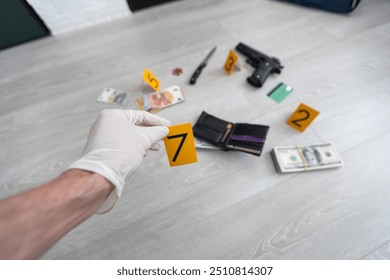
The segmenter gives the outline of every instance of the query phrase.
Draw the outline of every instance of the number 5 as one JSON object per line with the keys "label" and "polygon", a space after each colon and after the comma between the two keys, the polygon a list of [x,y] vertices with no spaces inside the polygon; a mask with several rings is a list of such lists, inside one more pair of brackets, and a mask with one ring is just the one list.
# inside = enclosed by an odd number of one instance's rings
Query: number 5
{"label": "number 5", "polygon": [[143,80],[152,88],[156,91],[159,91],[160,87],[160,83],[159,81],[148,68],[145,68],[143,76]]}
{"label": "number 5", "polygon": [[154,83],[155,85],[156,86],[152,86],[156,91],[159,87],[159,82],[150,74],[152,73],[148,73],[148,79],[150,82],[150,84]]}

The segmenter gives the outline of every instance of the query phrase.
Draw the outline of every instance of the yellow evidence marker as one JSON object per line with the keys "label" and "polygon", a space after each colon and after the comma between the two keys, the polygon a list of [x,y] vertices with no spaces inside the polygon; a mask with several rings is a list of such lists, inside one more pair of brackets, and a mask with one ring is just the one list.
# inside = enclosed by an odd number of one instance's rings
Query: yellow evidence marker
{"label": "yellow evidence marker", "polygon": [[234,68],[238,66],[239,65],[236,65],[238,61],[238,56],[233,52],[235,51],[230,50],[224,66],[224,69],[227,74],[229,76],[234,69]]}
{"label": "yellow evidence marker", "polygon": [[145,68],[143,75],[143,79],[154,91],[158,92],[160,89],[160,82],[151,71],[147,68]]}
{"label": "yellow evidence marker", "polygon": [[288,120],[287,124],[301,132],[303,132],[317,116],[320,112],[308,106],[303,103],[302,102]]}
{"label": "yellow evidence marker", "polygon": [[169,131],[168,135],[164,139],[164,143],[166,148],[167,154],[169,161],[171,167],[193,163],[198,161],[196,151],[195,144],[191,122],[186,124],[182,124],[168,127]]}

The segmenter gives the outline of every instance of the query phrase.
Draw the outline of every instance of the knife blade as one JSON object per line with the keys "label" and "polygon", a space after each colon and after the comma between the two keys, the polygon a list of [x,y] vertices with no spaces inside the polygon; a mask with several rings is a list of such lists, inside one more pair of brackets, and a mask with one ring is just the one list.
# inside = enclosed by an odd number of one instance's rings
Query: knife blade
{"label": "knife blade", "polygon": [[191,77],[190,82],[191,85],[193,85],[195,84],[197,79],[200,75],[202,71],[207,65],[208,60],[209,60],[216,50],[217,48],[217,46],[215,46],[208,54],[202,62],[198,67]]}

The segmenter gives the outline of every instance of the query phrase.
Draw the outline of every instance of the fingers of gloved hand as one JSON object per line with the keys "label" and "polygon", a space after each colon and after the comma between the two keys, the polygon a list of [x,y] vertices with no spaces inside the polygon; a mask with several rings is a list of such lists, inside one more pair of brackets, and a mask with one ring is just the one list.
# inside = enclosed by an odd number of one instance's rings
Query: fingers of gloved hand
{"label": "fingers of gloved hand", "polygon": [[160,144],[156,142],[156,143],[153,144],[150,148],[150,150],[155,151],[159,151],[161,147],[161,145]]}
{"label": "fingers of gloved hand", "polygon": [[87,142],[82,157],[68,168],[73,168],[91,171],[101,175],[114,184],[116,188],[97,211],[100,213],[108,211],[115,203],[120,196],[125,183],[126,178],[132,175],[140,165],[144,156],[149,149],[158,150],[159,146],[157,142],[164,138],[169,132],[167,125],[171,125],[169,121],[160,117],[146,112],[117,109],[105,109],[100,112],[95,122],[91,127]]}
{"label": "fingers of gloved hand", "polygon": [[146,138],[146,141],[143,141],[142,146],[143,146],[145,150],[151,149],[152,146],[156,143],[161,140],[169,133],[169,129],[165,126],[161,126],[145,127],[139,126],[135,128],[139,131],[139,133]]}
{"label": "fingers of gloved hand", "polygon": [[171,124],[169,120],[147,112],[146,111],[134,110],[123,110],[124,113],[126,117],[130,122],[136,124],[134,125],[153,126],[168,126]]}

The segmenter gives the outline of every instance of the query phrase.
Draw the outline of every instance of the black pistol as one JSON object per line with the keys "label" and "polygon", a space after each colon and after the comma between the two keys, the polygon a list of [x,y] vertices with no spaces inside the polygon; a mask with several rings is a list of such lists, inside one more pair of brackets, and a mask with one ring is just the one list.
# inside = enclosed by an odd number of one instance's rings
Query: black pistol
{"label": "black pistol", "polygon": [[262,87],[269,75],[269,74],[274,73],[280,74],[283,67],[278,59],[273,57],[270,57],[242,43],[240,43],[236,46],[236,50],[248,57],[246,61],[248,63],[256,69],[252,76],[247,78],[248,83],[256,87]]}

